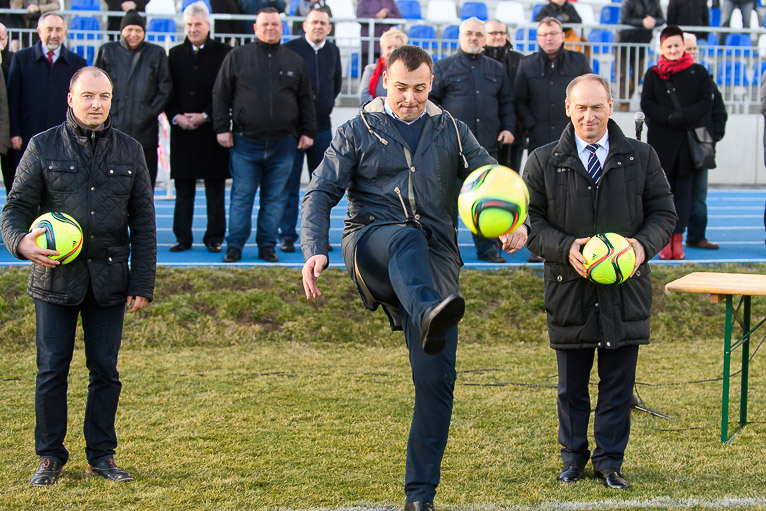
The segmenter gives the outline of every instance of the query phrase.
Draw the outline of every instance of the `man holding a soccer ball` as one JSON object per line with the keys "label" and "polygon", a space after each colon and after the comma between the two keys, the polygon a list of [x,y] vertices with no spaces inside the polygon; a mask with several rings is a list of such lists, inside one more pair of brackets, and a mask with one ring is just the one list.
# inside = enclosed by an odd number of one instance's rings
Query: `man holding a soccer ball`
{"label": "man holding a soccer ball", "polygon": [[[649,145],[626,137],[611,117],[613,102],[608,82],[596,74],[587,74],[573,79],[567,87],[565,107],[571,121],[559,140],[539,148],[532,153],[525,166],[524,177],[530,194],[529,211],[531,230],[527,245],[532,252],[545,258],[544,290],[550,345],[556,352],[558,367],[558,392],[559,442],[562,446],[563,469],[558,480],[568,484],[582,479],[587,461],[591,460],[595,476],[608,488],[625,489],[630,485],[620,471],[630,431],[630,412],[639,345],[649,344],[652,289],[647,262],[668,243],[677,219],[669,185],[656,154]],[[581,248],[589,239],[601,233],[615,233],[627,238],[636,255],[630,278],[619,284],[604,285],[589,280]],[[598,353],[599,394],[594,419],[595,448],[591,454],[588,444],[588,427],[591,408],[588,386],[596,349]]]}

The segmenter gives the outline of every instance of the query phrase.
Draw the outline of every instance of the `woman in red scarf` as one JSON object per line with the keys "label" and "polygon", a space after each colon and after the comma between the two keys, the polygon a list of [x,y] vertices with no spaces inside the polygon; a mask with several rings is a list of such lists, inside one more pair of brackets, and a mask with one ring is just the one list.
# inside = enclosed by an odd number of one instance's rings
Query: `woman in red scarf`
{"label": "woman in red scarf", "polygon": [[[641,107],[645,115],[648,129],[647,141],[655,149],[670,184],[677,213],[679,218],[670,242],[659,254],[659,259],[685,259],[682,241],[688,221],[692,202],[692,185],[694,174],[698,171],[693,162],[687,138],[688,130],[702,125],[706,114],[712,109],[713,81],[704,67],[694,62],[692,57],[684,49],[683,33],[677,26],[669,25],[660,33],[660,57],[657,64],[646,72],[641,97]],[[633,204],[637,214],[636,222],[640,222],[642,204]],[[675,106],[670,90],[674,90],[680,109]]]}
{"label": "woman in red scarf", "polygon": [[382,34],[379,40],[381,51],[381,56],[375,64],[370,64],[365,67],[361,80],[359,93],[360,97],[360,106],[379,96],[385,96],[386,92],[383,86],[382,73],[387,69],[387,61],[390,54],[396,49],[407,44],[408,39],[406,34],[399,30],[392,28]]}

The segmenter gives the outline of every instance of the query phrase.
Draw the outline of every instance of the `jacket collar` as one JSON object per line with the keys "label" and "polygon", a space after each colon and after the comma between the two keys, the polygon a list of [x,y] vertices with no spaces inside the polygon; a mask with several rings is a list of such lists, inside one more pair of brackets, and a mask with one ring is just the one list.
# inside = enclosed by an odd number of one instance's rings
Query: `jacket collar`
{"label": "jacket collar", "polygon": [[[40,41],[32,46],[34,60],[47,59],[47,55],[43,52],[42,45]],[[60,48],[60,53],[58,58],[63,60],[69,64],[70,55],[71,53],[63,43]]]}
{"label": "jacket collar", "polygon": [[[552,150],[551,160],[554,166],[583,167],[578,157],[573,124],[570,122],[565,129],[561,137]],[[616,122],[610,118],[608,122],[607,128],[609,136],[609,152],[604,167],[606,169],[608,160],[617,155],[633,154],[633,148]]]}
{"label": "jacket collar", "polygon": [[280,48],[281,44],[280,42],[279,42],[272,44],[264,42],[256,38],[255,42],[256,46],[257,46],[265,50],[270,50],[275,51]]}
{"label": "jacket collar", "polygon": [[[188,37],[186,37],[183,43],[185,47],[187,47],[188,51],[193,52],[193,46],[191,42],[189,41]],[[208,33],[208,36],[204,42],[203,43],[202,48],[200,48],[200,51],[202,51],[206,48],[207,48],[211,41],[210,35]]]}
{"label": "jacket collar", "polygon": [[66,128],[70,133],[76,137],[81,138],[81,137],[90,138],[92,134],[95,134],[95,138],[100,138],[107,135],[111,131],[112,123],[111,112],[107,117],[106,121],[101,129],[95,130],[87,128],[81,125],[75,117],[71,107],[67,109],[65,124]]}
{"label": "jacket collar", "polygon": [[120,36],[120,38],[119,43],[122,48],[129,52],[140,52],[144,47],[147,43],[145,38],[136,48],[131,50],[128,45],[124,37]]}
{"label": "jacket collar", "polygon": [[462,58],[471,61],[479,60],[479,59],[484,56],[482,52],[476,53],[470,53],[466,52],[461,49],[458,49],[457,54]]}
{"label": "jacket collar", "polygon": [[[388,145],[389,140],[395,140],[404,146],[406,143],[394,125],[395,120],[390,117],[385,111],[384,105],[385,97],[378,97],[364,105],[360,110],[360,116],[366,127],[368,132],[384,145]],[[443,126],[443,121],[438,123],[439,117],[444,111],[429,100],[426,106],[426,124],[423,129],[422,141],[433,141]],[[419,154],[429,145],[426,143],[420,143],[414,156],[417,161]]]}

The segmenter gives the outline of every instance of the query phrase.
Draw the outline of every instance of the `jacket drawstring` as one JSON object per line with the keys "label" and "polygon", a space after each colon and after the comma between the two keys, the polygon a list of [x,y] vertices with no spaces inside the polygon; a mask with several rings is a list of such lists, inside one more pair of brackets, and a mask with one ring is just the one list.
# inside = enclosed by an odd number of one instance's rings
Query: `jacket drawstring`
{"label": "jacket drawstring", "polygon": [[388,145],[388,141],[384,139],[380,136],[374,131],[372,129],[368,123],[366,119],[364,114],[364,110],[360,110],[360,115],[369,133],[373,135],[384,145]]}

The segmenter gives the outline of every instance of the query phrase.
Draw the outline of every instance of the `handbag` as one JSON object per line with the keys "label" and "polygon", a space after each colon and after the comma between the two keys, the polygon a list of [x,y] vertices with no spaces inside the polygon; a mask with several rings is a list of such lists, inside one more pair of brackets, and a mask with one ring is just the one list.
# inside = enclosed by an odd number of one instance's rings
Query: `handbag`
{"label": "handbag", "polygon": [[[695,168],[699,170],[716,168],[715,153],[715,143],[712,136],[706,127],[702,126],[687,130],[687,138],[690,151]],[[675,89],[669,80],[664,80],[665,84],[675,108],[680,111],[682,108],[678,99]]]}

